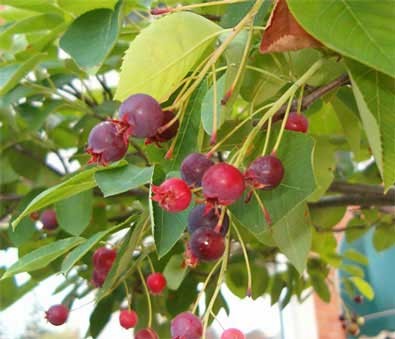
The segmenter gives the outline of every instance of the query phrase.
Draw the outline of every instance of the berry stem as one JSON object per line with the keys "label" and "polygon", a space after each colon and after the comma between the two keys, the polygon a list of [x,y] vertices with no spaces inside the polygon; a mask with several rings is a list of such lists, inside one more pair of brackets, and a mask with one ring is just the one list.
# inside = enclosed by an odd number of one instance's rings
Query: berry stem
{"label": "berry stem", "polygon": [[251,266],[250,266],[248,254],[246,246],[240,233],[238,229],[234,223],[233,222],[232,226],[239,240],[242,250],[245,261],[247,272],[247,290],[246,295],[251,298],[252,292],[252,281]]}
{"label": "berry stem", "polygon": [[123,283],[124,286],[127,299],[128,305],[128,309],[130,312],[132,308],[131,307],[132,296],[129,291],[126,281],[125,279]]}
{"label": "berry stem", "polygon": [[269,143],[271,131],[272,121],[272,117],[270,117],[268,121],[268,124],[266,134],[264,146],[262,151],[262,155],[263,157],[266,153]]}
{"label": "berry stem", "polygon": [[218,233],[220,233],[222,227],[226,212],[226,207],[224,207],[226,206],[222,207],[220,217],[218,220],[218,222],[215,228],[215,231]]}
{"label": "berry stem", "polygon": [[152,322],[152,307],[151,300],[147,285],[144,277],[140,267],[139,266],[138,270],[140,277],[141,281],[143,285],[147,300],[148,310],[148,323],[147,327],[150,328],[151,328]]}
{"label": "berry stem", "polygon": [[210,144],[213,145],[216,143],[217,127],[217,114],[218,116],[217,107],[217,84],[215,68],[215,64],[212,65],[213,89],[213,113],[212,130]]}
{"label": "berry stem", "polygon": [[289,99],[289,100],[285,114],[282,122],[278,137],[272,151],[272,154],[276,154],[276,153],[281,142],[281,141],[283,134],[288,117],[291,107],[293,99],[293,97],[292,95]]}
{"label": "berry stem", "polygon": [[301,85],[300,92],[297,105],[297,113],[300,114],[301,112],[301,111],[303,100],[304,91],[305,85],[303,85],[302,87]]}
{"label": "berry stem", "polygon": [[150,256],[147,256],[147,260],[149,264],[151,272],[154,273],[155,273],[155,269],[154,267],[151,259]]}

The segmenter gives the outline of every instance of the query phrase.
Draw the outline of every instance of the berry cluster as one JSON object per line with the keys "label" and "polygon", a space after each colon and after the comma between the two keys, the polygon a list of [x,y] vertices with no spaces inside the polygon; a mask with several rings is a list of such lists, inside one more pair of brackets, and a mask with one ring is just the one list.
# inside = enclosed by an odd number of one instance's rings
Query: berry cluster
{"label": "berry cluster", "polygon": [[92,282],[95,287],[100,287],[103,285],[108,273],[110,270],[115,259],[117,254],[115,250],[104,247],[99,247],[94,253],[92,258],[93,260],[93,264],[94,268],[92,276]]}
{"label": "berry cluster", "polygon": [[175,136],[177,132],[179,124],[177,119],[172,123],[170,122],[176,118],[172,111],[163,111],[158,102],[150,96],[145,94],[135,94],[126,99],[121,105],[119,109],[119,119],[114,119],[102,122],[95,126],[89,134],[87,152],[92,156],[88,163],[98,163],[104,165],[122,159],[127,152],[129,137],[142,138],[146,138],[146,143],[154,143],[158,144],[169,140]]}
{"label": "berry cluster", "polygon": [[340,315],[339,318],[342,327],[347,333],[348,334],[354,336],[358,336],[360,333],[360,326],[363,326],[365,323],[365,319],[362,317],[355,315],[357,314],[352,314],[347,316],[343,315]]}

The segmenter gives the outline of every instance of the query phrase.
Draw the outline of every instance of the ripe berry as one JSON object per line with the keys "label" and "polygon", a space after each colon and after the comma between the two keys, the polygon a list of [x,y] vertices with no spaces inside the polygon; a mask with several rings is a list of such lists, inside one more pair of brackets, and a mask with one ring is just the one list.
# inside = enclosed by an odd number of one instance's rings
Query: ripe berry
{"label": "ripe berry", "polygon": [[111,249],[104,247],[100,247],[94,252],[93,257],[93,263],[95,267],[96,270],[99,271],[109,272],[116,257],[117,252],[113,249]]}
{"label": "ripe berry", "polygon": [[162,273],[158,272],[157,272],[150,274],[147,278],[147,285],[149,289],[152,294],[159,294],[163,291],[166,286],[167,282],[165,278]]}
{"label": "ripe berry", "polygon": [[57,217],[56,219],[56,214],[55,210],[51,209],[46,209],[48,210],[43,211],[41,215],[40,220],[41,221],[43,225],[43,229],[48,230],[53,230],[57,228],[58,226]]}
{"label": "ripe berry", "polygon": [[205,173],[202,180],[203,194],[208,201],[212,203],[218,203],[222,205],[229,205],[231,204],[241,197],[245,188],[244,180],[243,176],[237,168],[225,163],[220,163],[210,167]]}
{"label": "ripe berry", "polygon": [[267,190],[273,189],[279,185],[283,178],[284,174],[284,169],[281,161],[275,156],[270,155],[259,157],[252,162],[248,168],[245,174],[246,181],[250,183],[256,188]]}
{"label": "ripe berry", "polygon": [[[162,132],[157,132],[153,137],[147,138],[146,143],[145,141],[146,144],[155,143],[165,142],[170,140],[177,134],[179,126],[179,123],[178,118],[172,125],[167,128]],[[175,114],[171,111],[166,110],[168,111],[163,111],[163,121],[161,127],[162,127],[171,121],[175,116]]]}
{"label": "ripe berry", "polygon": [[45,313],[45,318],[53,325],[57,326],[61,325],[65,323],[68,317],[69,311],[67,307],[61,304],[57,304],[59,305],[54,305],[49,308]]}
{"label": "ripe berry", "polygon": [[177,315],[171,322],[171,331],[172,339],[197,339],[201,338],[203,330],[202,324],[200,319],[191,313],[189,312],[185,312]]}
{"label": "ripe berry", "polygon": [[223,236],[219,233],[215,232],[212,228],[202,227],[196,230],[192,235],[190,239],[190,245],[191,253],[196,257],[201,260],[208,261],[215,260],[219,258],[223,255],[225,249],[225,245]]}
{"label": "ripe berry", "polygon": [[162,208],[170,212],[179,212],[185,210],[189,205],[191,201],[192,197],[191,191],[186,183],[182,180],[178,178],[172,178],[165,181],[159,186],[152,186],[152,190],[154,194],[151,200],[157,201]]}
{"label": "ripe berry", "polygon": [[244,334],[239,330],[234,328],[231,328],[224,331],[221,336],[221,339],[244,339],[246,338]]}
{"label": "ripe berry", "polygon": [[145,138],[152,137],[156,134],[159,127],[161,126],[164,119],[164,114],[158,102],[151,96],[144,94],[136,94],[127,98],[121,105],[119,109],[119,116],[121,120],[129,126],[127,134],[139,138]]}
{"label": "ripe berry", "polygon": [[296,112],[291,112],[288,117],[285,127],[285,129],[294,131],[299,132],[306,133],[308,129],[308,124],[309,124],[307,119],[303,114],[299,114]]}
{"label": "ripe berry", "polygon": [[108,274],[108,273],[109,272],[105,271],[94,269],[92,275],[91,281],[94,286],[98,288],[103,286],[103,285]]}
{"label": "ripe berry", "polygon": [[182,163],[180,168],[181,172],[181,177],[189,184],[197,187],[201,186],[202,177],[209,168],[215,164],[204,155],[199,153],[192,153],[185,158]]}
{"label": "ripe berry", "polygon": [[153,329],[149,328],[139,330],[136,334],[135,332],[134,338],[137,339],[159,339],[159,337],[155,331]]}
{"label": "ripe berry", "polygon": [[91,156],[89,163],[95,162],[104,165],[119,160],[124,157],[127,151],[128,145],[125,141],[123,133],[117,124],[109,121],[105,121],[100,123],[93,128],[90,133],[88,139],[88,146],[87,151]]}
{"label": "ripe berry", "polygon": [[122,327],[126,329],[129,329],[135,327],[138,321],[138,317],[136,313],[137,312],[126,310],[121,310],[119,316],[119,322]]}
{"label": "ripe berry", "polygon": [[[208,212],[206,212],[206,205],[202,204],[193,208],[188,217],[188,230],[191,235],[199,228],[203,227],[207,227],[213,229],[217,226],[219,220],[219,216],[215,213],[215,209],[212,209]],[[229,227],[229,218],[227,214],[225,214],[220,233],[221,233],[222,237],[226,235]]]}
{"label": "ripe berry", "polygon": [[354,302],[358,304],[362,304],[364,300],[363,296],[359,295],[356,295],[354,298]]}

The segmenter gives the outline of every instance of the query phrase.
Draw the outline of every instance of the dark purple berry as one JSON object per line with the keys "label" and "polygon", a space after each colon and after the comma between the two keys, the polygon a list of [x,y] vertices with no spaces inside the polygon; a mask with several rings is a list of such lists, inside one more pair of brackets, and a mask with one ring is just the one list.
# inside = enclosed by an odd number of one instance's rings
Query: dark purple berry
{"label": "dark purple berry", "polygon": [[[177,119],[176,121],[162,132],[157,132],[153,137],[147,138],[146,142],[144,143],[148,144],[153,143],[158,143],[165,142],[170,140],[177,134],[179,126],[179,120]],[[171,111],[166,110],[168,111],[163,111],[163,122],[161,127],[165,126],[168,123],[175,117],[175,114]]]}
{"label": "dark purple berry", "polygon": [[46,209],[48,210],[44,210],[41,214],[40,220],[43,225],[43,229],[48,230],[53,230],[57,228],[58,226],[57,217],[56,219],[56,214],[55,210],[51,209]]}
{"label": "dark purple berry", "polygon": [[266,156],[259,157],[252,162],[248,168],[245,174],[246,181],[250,183],[254,187],[260,189],[269,190],[274,188],[278,186],[281,182],[283,178],[284,174],[284,168],[281,161],[277,157],[273,155],[268,155]]}
{"label": "dark purple berry", "polygon": [[[188,217],[188,233],[193,234],[199,227],[207,227],[213,229],[215,229],[217,225],[219,220],[219,216],[215,213],[215,209],[210,209],[207,213],[207,205],[201,204],[193,208]],[[223,222],[221,228],[220,232],[222,236],[225,236],[228,230],[229,226],[229,218],[227,214],[225,214]]]}
{"label": "dark purple berry", "polygon": [[202,177],[209,168],[215,164],[204,155],[199,153],[192,153],[185,158],[182,163],[180,169],[182,178],[190,185],[197,187],[201,186]]}
{"label": "dark purple berry", "polygon": [[210,228],[205,227],[201,227],[196,230],[191,236],[189,244],[192,255],[201,260],[206,261],[210,261],[218,259],[223,255],[225,248],[225,242],[223,237],[221,234]]}

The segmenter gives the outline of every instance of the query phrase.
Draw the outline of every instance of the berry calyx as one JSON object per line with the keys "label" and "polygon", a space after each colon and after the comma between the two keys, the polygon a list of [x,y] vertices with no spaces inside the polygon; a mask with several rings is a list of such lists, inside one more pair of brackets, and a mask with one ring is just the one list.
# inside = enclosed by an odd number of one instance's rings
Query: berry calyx
{"label": "berry calyx", "polygon": [[246,337],[240,330],[233,328],[231,328],[224,331],[221,336],[221,339],[245,339]]}
{"label": "berry calyx", "polygon": [[200,260],[206,261],[210,261],[218,259],[223,255],[225,248],[225,244],[223,236],[219,233],[212,229],[207,227],[201,227],[196,230],[191,236],[189,244],[190,246],[191,253]]}
{"label": "berry calyx", "polygon": [[158,335],[153,329],[149,328],[145,328],[140,330],[134,335],[134,338],[137,339],[159,339],[159,337]]}
{"label": "berry calyx", "polygon": [[212,204],[229,205],[231,204],[241,197],[245,189],[244,178],[240,171],[233,166],[225,163],[221,163],[211,166],[205,173],[202,180],[203,193],[207,201]]}
{"label": "berry calyx", "polygon": [[116,257],[117,253],[114,249],[110,249],[105,247],[101,247],[95,250],[92,258],[93,260],[93,266],[94,264],[96,270],[99,271],[109,272]]}
{"label": "berry calyx", "polygon": [[147,138],[155,136],[158,130],[162,125],[164,118],[163,112],[158,102],[151,96],[144,94],[136,94],[127,98],[121,105],[119,109],[119,116],[122,122],[128,126],[126,133],[128,136],[132,136],[138,138]]}
{"label": "berry calyx", "polygon": [[119,316],[119,322],[120,324],[123,328],[128,329],[135,327],[138,321],[138,317],[136,312],[132,310],[121,310]]}
{"label": "berry calyx", "polygon": [[[215,211],[215,209],[210,209],[207,213],[206,209],[207,209],[206,205],[202,204],[193,208],[188,217],[188,230],[191,235],[198,229],[202,227],[207,227],[213,229],[215,229],[220,219],[219,215]],[[225,214],[221,227],[220,232],[221,235],[224,236],[226,235],[229,227],[229,218],[227,214]]]}
{"label": "berry calyx", "polygon": [[202,323],[200,319],[193,314],[189,312],[185,312],[177,315],[171,322],[171,331],[172,339],[197,339],[201,338],[203,330]]}
{"label": "berry calyx", "polygon": [[255,188],[266,190],[272,189],[278,186],[281,182],[284,176],[284,168],[281,161],[277,157],[273,155],[268,155],[266,156],[259,157],[252,162],[248,168],[245,174],[246,181],[250,184]]}
{"label": "berry calyx", "polygon": [[182,179],[176,178],[172,178],[165,181],[159,186],[152,185],[152,191],[154,194],[152,200],[158,202],[161,207],[166,210],[170,212],[179,212],[185,210],[189,205],[191,201],[192,197],[191,191],[186,183]]}
{"label": "berry calyx", "polygon": [[115,123],[110,121],[106,121],[100,123],[93,128],[90,133],[88,139],[88,147],[86,151],[92,156],[88,163],[98,163],[104,165],[119,160],[124,157],[127,151],[128,145],[125,141],[123,133],[119,126]]}
{"label": "berry calyx", "polygon": [[45,210],[41,213],[40,220],[43,226],[43,229],[46,230],[53,230],[57,228],[58,227],[58,223],[55,210],[51,209],[46,209],[48,210]]}
{"label": "berry calyx", "polygon": [[[177,134],[179,126],[179,120],[177,119],[176,121],[162,132],[159,132],[160,128],[157,132],[153,137],[150,137],[146,139],[145,144],[155,143],[157,144],[163,142],[165,142],[170,140]],[[171,111],[166,110],[168,111],[163,111],[163,121],[161,127],[165,126],[168,123],[175,117],[175,114]]]}
{"label": "berry calyx", "polygon": [[69,309],[65,306],[61,304],[57,304],[59,305],[54,305],[49,308],[45,313],[45,317],[51,325],[59,326],[65,323],[68,317],[69,313]]}
{"label": "berry calyx", "polygon": [[158,272],[157,272],[150,274],[147,278],[147,284],[148,288],[152,294],[160,294],[165,288],[167,284],[167,282],[165,278],[162,273]]}
{"label": "berry calyx", "polygon": [[204,155],[199,153],[192,153],[186,157],[181,164],[180,170],[181,172],[181,177],[190,185],[197,187],[201,186],[202,177],[209,168],[215,164]]}
{"label": "berry calyx", "polygon": [[286,122],[285,129],[303,133],[306,133],[308,129],[308,125],[309,125],[307,118],[302,114],[300,114],[296,112],[291,112],[288,116],[288,118]]}

